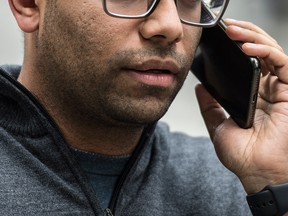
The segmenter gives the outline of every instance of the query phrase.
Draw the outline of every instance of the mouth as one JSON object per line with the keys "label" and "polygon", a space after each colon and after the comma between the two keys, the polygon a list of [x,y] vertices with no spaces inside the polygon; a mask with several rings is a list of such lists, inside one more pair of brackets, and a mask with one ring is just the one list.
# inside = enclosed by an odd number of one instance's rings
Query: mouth
{"label": "mouth", "polygon": [[125,69],[127,71],[129,71],[134,80],[141,83],[146,85],[164,87],[166,88],[172,85],[175,79],[176,74],[179,73],[179,67],[174,62],[170,61],[155,61],[149,60],[151,61],[146,61],[141,64],[135,65]]}
{"label": "mouth", "polygon": [[158,74],[172,74],[172,72],[168,70],[163,70],[155,69],[152,69],[144,71],[139,71],[141,74],[141,72],[145,73]]}
{"label": "mouth", "polygon": [[147,85],[163,87],[167,88],[168,87],[172,85],[175,78],[174,75],[167,71],[151,70],[147,71],[131,71],[131,74],[135,80],[143,84]]}

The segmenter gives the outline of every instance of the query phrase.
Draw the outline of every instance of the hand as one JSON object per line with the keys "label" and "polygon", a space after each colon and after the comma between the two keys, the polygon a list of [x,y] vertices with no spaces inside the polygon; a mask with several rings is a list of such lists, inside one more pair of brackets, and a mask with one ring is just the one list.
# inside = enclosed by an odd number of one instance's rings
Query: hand
{"label": "hand", "polygon": [[262,74],[257,105],[253,127],[249,129],[245,129],[239,128],[231,118],[227,118],[222,108],[207,92],[201,84],[196,87],[196,92],[200,108],[209,133],[219,158],[224,165],[238,176],[248,194],[254,193],[259,191],[269,184],[288,183],[288,58],[275,40],[260,28],[252,23],[228,19],[224,21],[228,24],[227,33],[231,39],[244,42],[242,48],[247,55],[258,56],[261,60],[261,67]]}

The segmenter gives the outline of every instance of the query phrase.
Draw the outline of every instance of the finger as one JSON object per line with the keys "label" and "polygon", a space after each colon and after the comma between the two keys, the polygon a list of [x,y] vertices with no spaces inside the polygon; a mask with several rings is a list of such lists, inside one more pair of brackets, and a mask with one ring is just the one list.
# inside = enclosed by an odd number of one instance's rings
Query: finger
{"label": "finger", "polygon": [[200,84],[195,87],[196,95],[199,105],[201,113],[211,138],[214,136],[216,128],[224,122],[227,118],[224,111],[220,105],[207,91],[202,84]]}
{"label": "finger", "polygon": [[250,42],[262,44],[265,44],[273,46],[282,51],[283,51],[282,47],[277,43],[277,41],[266,32],[262,29],[256,25],[250,22],[244,21],[240,21],[232,19],[225,19],[225,23],[227,24],[227,29],[226,29],[228,36],[232,38],[230,39],[246,42]]}
{"label": "finger", "polygon": [[258,44],[263,44],[275,47],[278,50],[283,52],[283,50],[282,48],[275,40],[268,37],[264,34],[263,34],[247,29],[237,26],[231,25],[233,26],[228,26],[226,30],[228,36],[233,40],[237,41],[248,42]]}
{"label": "finger", "polygon": [[[270,113],[268,107],[274,107],[274,104],[277,103],[287,102],[288,101],[287,96],[288,88],[287,84],[286,84],[282,82],[275,76],[266,76],[261,78],[261,80],[259,88],[259,96],[258,100],[257,107],[263,110],[267,110],[264,112]],[[287,108],[283,109],[288,111],[288,109]],[[262,100],[262,103],[259,102]]]}
{"label": "finger", "polygon": [[286,55],[281,51],[274,47],[269,46],[260,44],[246,43],[242,45],[242,47],[244,51],[247,55],[257,56],[261,58],[265,61],[266,65],[270,65],[269,68],[270,72],[271,72],[276,75],[279,79],[280,80],[285,83],[288,84],[288,56]]}
{"label": "finger", "polygon": [[265,61],[263,59],[259,58],[261,67],[261,70],[262,76],[265,76],[269,74],[270,73],[274,74],[272,73],[274,72],[270,72],[274,70],[274,67],[271,68],[269,64],[268,66]]}
{"label": "finger", "polygon": [[265,31],[258,26],[250,22],[244,21],[234,20],[236,19],[231,19],[227,18],[226,20],[225,18],[225,24],[226,22],[227,26],[231,25],[235,25],[245,29],[249,29],[250,30],[258,33],[264,35],[271,40],[277,43],[277,41]]}

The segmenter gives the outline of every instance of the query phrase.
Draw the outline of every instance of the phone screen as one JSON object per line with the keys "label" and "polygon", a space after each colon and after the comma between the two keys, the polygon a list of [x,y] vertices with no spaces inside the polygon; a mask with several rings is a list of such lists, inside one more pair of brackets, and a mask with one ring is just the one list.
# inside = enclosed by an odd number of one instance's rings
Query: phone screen
{"label": "phone screen", "polygon": [[222,20],[218,25],[210,28],[204,28],[202,34],[198,49],[193,63],[191,69],[192,73],[196,76],[209,92],[220,104],[240,127],[245,128],[251,127],[253,123],[257,99],[260,74],[260,65],[259,60],[255,57],[247,56],[240,47],[238,42],[232,40],[225,34],[225,25]]}

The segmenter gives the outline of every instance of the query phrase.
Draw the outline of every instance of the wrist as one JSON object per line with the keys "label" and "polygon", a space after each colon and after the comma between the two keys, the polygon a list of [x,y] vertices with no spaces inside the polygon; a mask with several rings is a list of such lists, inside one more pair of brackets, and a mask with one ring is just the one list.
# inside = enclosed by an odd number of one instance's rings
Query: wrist
{"label": "wrist", "polygon": [[247,201],[251,211],[254,216],[281,216],[288,212],[288,202],[287,198],[288,194],[288,183],[284,183],[286,184],[273,185],[269,185],[264,188],[264,189],[257,193],[247,195]]}
{"label": "wrist", "polygon": [[239,178],[247,194],[253,194],[258,192],[264,189],[266,186],[271,185],[277,185],[281,184],[288,183],[288,177],[287,179],[288,174],[283,176],[284,175],[267,175],[267,174],[264,176],[259,176],[261,175],[251,177]]}

